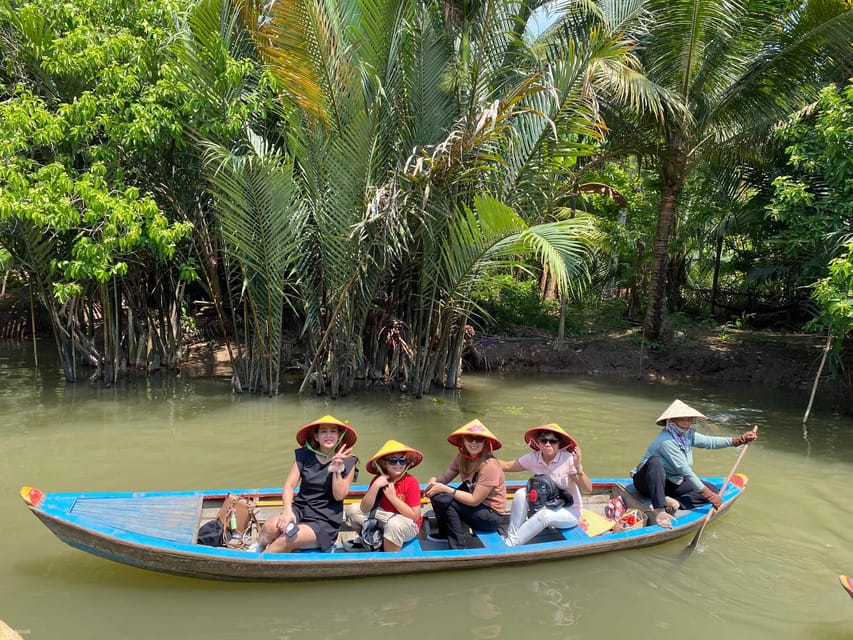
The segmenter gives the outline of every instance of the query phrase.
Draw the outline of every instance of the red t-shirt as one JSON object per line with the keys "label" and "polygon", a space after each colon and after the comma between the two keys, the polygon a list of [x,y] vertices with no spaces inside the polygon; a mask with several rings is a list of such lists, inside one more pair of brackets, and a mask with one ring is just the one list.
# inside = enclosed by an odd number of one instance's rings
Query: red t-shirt
{"label": "red t-shirt", "polygon": [[[421,504],[421,493],[419,483],[411,474],[407,473],[394,483],[397,495],[403,502],[412,507],[419,508]],[[384,488],[380,492],[380,508],[389,512],[398,512],[397,510],[384,495]],[[422,521],[422,517],[417,520],[418,527]],[[378,479],[374,478],[371,485]]]}

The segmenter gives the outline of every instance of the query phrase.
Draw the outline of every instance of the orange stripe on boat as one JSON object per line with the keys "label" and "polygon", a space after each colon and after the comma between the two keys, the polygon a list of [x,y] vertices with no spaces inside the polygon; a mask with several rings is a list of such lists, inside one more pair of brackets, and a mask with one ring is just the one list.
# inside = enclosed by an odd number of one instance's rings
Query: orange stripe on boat
{"label": "orange stripe on boat", "polygon": [[738,473],[731,477],[730,482],[736,486],[742,489],[747,485],[749,481],[748,477],[744,474]]}

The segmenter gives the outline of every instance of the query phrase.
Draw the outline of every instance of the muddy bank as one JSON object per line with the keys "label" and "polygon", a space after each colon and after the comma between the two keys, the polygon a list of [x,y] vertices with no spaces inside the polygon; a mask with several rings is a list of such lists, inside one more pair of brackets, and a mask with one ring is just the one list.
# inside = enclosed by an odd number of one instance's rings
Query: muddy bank
{"label": "muddy bank", "polygon": [[733,330],[721,332],[692,329],[682,333],[669,345],[653,349],[643,342],[638,330],[627,332],[597,335],[586,338],[573,338],[562,341],[545,337],[512,337],[486,336],[478,338],[475,347],[483,359],[479,368],[495,370],[529,370],[545,372],[619,376],[652,380],[703,380],[725,382],[740,382],[793,389],[810,389],[819,365],[824,339],[815,335],[758,333]]}
{"label": "muddy bank", "polygon": [[[756,385],[793,391],[807,401],[819,366],[825,338],[814,334],[757,332],[718,327],[695,326],[678,331],[672,343],[654,348],[644,342],[638,328],[618,333],[598,333],[579,338],[575,337],[561,341],[545,335],[500,336],[477,334],[464,362],[467,368],[477,370],[556,373],[627,378],[663,382],[688,381],[715,383]],[[187,344],[181,371],[190,376],[231,376],[231,369],[228,354],[221,341],[204,339]],[[831,378],[829,365],[824,370],[817,394],[823,403],[829,402],[840,412],[853,415],[853,355],[849,351],[844,355],[845,371]],[[23,295],[11,296],[0,297],[0,339],[28,340],[32,329],[28,301]],[[284,368],[297,375],[305,363],[298,360],[298,350],[286,349]],[[36,331],[39,336],[50,337],[49,324],[37,316]]]}
{"label": "muddy bank", "polygon": [[[477,356],[471,359],[472,368],[502,371],[529,371],[597,376],[612,376],[663,382],[680,381],[757,385],[790,390],[808,399],[820,362],[825,338],[809,334],[754,332],[731,329],[691,328],[678,333],[672,344],[653,349],[643,342],[639,329],[626,332],[595,335],[561,341],[542,336],[520,337],[478,336],[474,346]],[[847,372],[830,380],[828,366],[824,369],[818,395],[842,411],[851,412],[850,389],[843,384]]]}

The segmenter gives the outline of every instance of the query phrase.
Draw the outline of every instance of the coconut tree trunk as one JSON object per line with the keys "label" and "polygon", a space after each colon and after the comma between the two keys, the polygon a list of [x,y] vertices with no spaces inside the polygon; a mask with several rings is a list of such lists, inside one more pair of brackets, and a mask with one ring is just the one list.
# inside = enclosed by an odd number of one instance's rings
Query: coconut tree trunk
{"label": "coconut tree trunk", "polygon": [[677,201],[683,186],[686,174],[686,158],[683,152],[677,151],[662,161],[660,170],[662,181],[661,196],[653,251],[648,303],[644,325],[644,337],[649,340],[667,340],[669,336],[669,327],[667,309],[667,279],[670,243],[675,216]]}

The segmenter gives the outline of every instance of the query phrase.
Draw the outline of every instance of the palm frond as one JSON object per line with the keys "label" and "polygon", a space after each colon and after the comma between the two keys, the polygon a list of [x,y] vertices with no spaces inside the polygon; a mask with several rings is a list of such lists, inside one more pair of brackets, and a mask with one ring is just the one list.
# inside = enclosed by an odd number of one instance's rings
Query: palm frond
{"label": "palm frond", "polygon": [[342,27],[348,17],[334,15],[333,5],[314,0],[288,0],[287,2],[276,0],[268,12],[268,20],[258,31],[258,43],[263,55],[284,92],[312,119],[340,132],[344,130],[346,120],[341,110],[351,98],[356,85],[357,73],[351,62],[352,51]]}
{"label": "palm frond", "polygon": [[252,80],[251,74],[240,76],[233,73],[231,68],[235,61],[250,58],[254,55],[254,48],[248,33],[243,27],[241,19],[242,3],[228,0],[203,0],[191,8],[187,18],[187,36],[172,43],[172,49],[182,71],[184,80],[200,98],[216,108],[227,112],[231,111],[244,93]]}
{"label": "palm frond", "polygon": [[277,390],[281,336],[281,325],[286,283],[294,283],[295,269],[300,246],[303,221],[292,173],[292,165],[276,153],[261,139],[249,133],[248,138],[252,148],[244,155],[238,155],[218,145],[208,143],[205,147],[205,164],[216,205],[215,211],[221,229],[226,251],[242,272],[241,295],[245,296],[251,310],[256,347],[253,351],[250,387]]}

